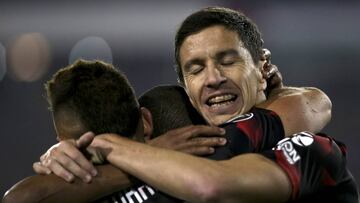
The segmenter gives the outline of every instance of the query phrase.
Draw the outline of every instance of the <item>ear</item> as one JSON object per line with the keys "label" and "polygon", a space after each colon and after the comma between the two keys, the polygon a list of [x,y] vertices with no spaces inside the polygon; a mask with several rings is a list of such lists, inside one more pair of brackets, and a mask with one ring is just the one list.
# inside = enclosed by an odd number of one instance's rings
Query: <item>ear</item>
{"label": "ear", "polygon": [[141,111],[143,124],[144,132],[144,138],[146,142],[151,139],[152,134],[153,132],[153,128],[152,115],[150,111],[146,108],[145,107],[141,107],[140,109]]}
{"label": "ear", "polygon": [[259,67],[260,65],[259,70],[258,80],[259,84],[258,89],[259,93],[260,91],[264,91],[267,87],[267,77],[266,72],[265,70],[268,65],[267,61],[265,60],[260,60],[259,63]]}

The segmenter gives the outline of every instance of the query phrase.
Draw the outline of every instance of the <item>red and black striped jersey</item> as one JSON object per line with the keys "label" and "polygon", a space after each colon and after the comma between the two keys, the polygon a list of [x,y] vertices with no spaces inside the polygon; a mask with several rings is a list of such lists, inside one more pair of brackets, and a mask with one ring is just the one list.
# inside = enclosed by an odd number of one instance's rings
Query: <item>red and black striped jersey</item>
{"label": "red and black striped jersey", "polygon": [[[355,183],[353,178],[346,168],[345,151],[345,146],[326,136],[315,136],[311,135],[307,137],[303,133],[297,134],[288,138],[284,138],[284,131],[282,123],[279,117],[276,113],[265,109],[254,108],[247,114],[238,116],[221,125],[226,131],[227,144],[222,147],[218,147],[212,155],[205,157],[214,160],[225,160],[244,153],[260,153],[266,157],[276,162],[287,174],[292,185],[292,198],[289,202],[358,202],[358,195]],[[115,193],[97,202],[144,202],[148,203],[183,202],[182,200],[176,199],[148,186],[142,182],[141,184]]]}
{"label": "red and black striped jersey", "polygon": [[302,132],[282,140],[271,150],[266,151],[261,153],[266,157],[276,162],[287,174],[292,186],[292,193],[290,202],[297,202],[301,203],[316,202],[349,203],[359,203],[359,198],[356,184],[353,177],[346,167],[346,146],[323,134],[319,134],[315,135],[308,132]]}

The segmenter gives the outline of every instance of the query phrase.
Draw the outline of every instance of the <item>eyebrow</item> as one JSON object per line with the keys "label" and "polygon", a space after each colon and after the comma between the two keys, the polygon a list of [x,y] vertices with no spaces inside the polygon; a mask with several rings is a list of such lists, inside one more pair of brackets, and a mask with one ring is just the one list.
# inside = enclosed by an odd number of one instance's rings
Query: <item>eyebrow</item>
{"label": "eyebrow", "polygon": [[193,59],[192,59],[186,62],[184,66],[184,70],[187,71],[190,69],[191,65],[196,64],[200,64],[204,63],[204,60],[199,58],[195,58]]}
{"label": "eyebrow", "polygon": [[[229,55],[236,56],[240,58],[242,58],[239,53],[236,49],[228,49],[226,50],[221,51],[217,53],[216,53],[214,58],[217,60],[218,60],[224,57],[225,56]],[[190,69],[191,65],[196,64],[200,64],[204,63],[204,60],[200,58],[195,58],[186,62],[184,66],[184,70],[186,70],[186,71]]]}
{"label": "eyebrow", "polygon": [[237,50],[233,49],[226,49],[228,50],[221,51],[217,53],[216,52],[215,59],[217,60],[221,59],[226,56],[229,55],[234,56],[238,56],[236,57],[242,58]]}

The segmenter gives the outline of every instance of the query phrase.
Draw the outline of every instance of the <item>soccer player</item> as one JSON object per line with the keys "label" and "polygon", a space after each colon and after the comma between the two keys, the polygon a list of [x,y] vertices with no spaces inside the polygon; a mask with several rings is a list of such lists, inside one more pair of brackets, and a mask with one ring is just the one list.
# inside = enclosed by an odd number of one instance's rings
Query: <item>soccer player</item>
{"label": "soccer player", "polygon": [[[171,151],[151,147],[110,135],[105,135],[95,138],[94,145],[101,148],[112,148],[111,152],[101,150],[110,162],[141,179],[156,186],[156,187],[173,195],[191,201],[248,201],[253,202],[262,200],[273,201],[284,201],[288,199],[292,190],[294,198],[298,198],[296,188],[299,184],[296,178],[292,182],[294,187],[289,189],[290,182],[286,174],[278,165],[265,158],[272,156],[254,154],[238,156],[227,161],[216,162],[189,156]],[[213,14],[226,21],[224,25],[215,18],[202,18],[196,13],[194,26],[199,29],[184,36],[184,41],[180,43],[179,50],[185,49],[180,58],[191,57],[188,61],[184,59],[186,63],[180,63],[182,72],[184,72],[184,84],[192,102],[208,123],[218,125],[240,114],[246,113],[251,107],[264,99],[263,91],[266,85],[261,75],[260,69],[263,65],[256,56],[256,49],[251,50],[251,44],[260,41],[253,29],[253,25],[247,21],[247,17],[243,17],[241,24],[231,17],[234,11],[215,8],[206,10],[202,14]],[[296,117],[287,117],[279,111],[274,111],[278,113],[285,127],[286,134],[295,130],[294,123]],[[306,133],[297,135],[291,140],[309,140],[306,145],[317,146],[318,140],[325,141]],[[292,163],[299,163],[298,151],[291,150],[294,143],[284,142],[288,148],[279,147],[278,151],[287,148],[293,157]],[[335,156],[340,154],[337,145],[327,137],[324,144],[328,149],[334,147]],[[310,108],[299,108],[300,117],[308,118],[306,112],[315,113],[318,108],[312,107]],[[234,32],[238,28],[242,31],[250,31],[247,36],[249,40],[239,39],[245,36]],[[310,129],[317,130],[323,123],[316,125],[310,122]],[[295,122],[300,129],[304,129],[305,122]],[[239,24],[238,27],[226,27],[226,23],[232,23]],[[271,100],[266,106],[274,108],[274,104]],[[330,187],[338,188],[338,180],[334,180],[335,184]],[[184,30],[192,30],[191,25],[190,27],[183,26]],[[258,189],[259,195],[254,195],[254,189]],[[269,183],[276,186],[277,190],[273,190]],[[184,176],[181,170],[185,170],[189,174]],[[301,93],[296,102],[307,102],[300,100]],[[231,13],[229,21],[224,18]],[[205,26],[201,27],[199,22],[204,22]],[[241,160],[250,162],[245,165]],[[145,152],[143,157],[138,152]],[[312,92],[306,89],[303,93]],[[309,181],[304,177],[303,182]],[[195,56],[190,56],[186,54],[195,54]],[[343,161],[341,154],[339,160]],[[319,160],[324,160],[320,155]],[[290,92],[295,93],[291,88]],[[215,177],[212,181],[210,177]],[[310,192],[314,191],[311,187]],[[245,44],[245,48],[241,45]]]}
{"label": "soccer player", "polygon": [[[179,198],[194,202],[284,202],[289,200],[307,202],[311,201],[358,202],[358,196],[355,184],[345,165],[345,151],[343,146],[325,135],[314,135],[307,132],[296,134],[282,141],[272,150],[256,154],[252,153],[236,156],[226,161],[214,161],[167,150],[152,147],[113,135],[102,135],[95,138],[92,145],[100,149],[109,162],[160,190]],[[183,83],[193,105],[210,125],[220,125],[240,116],[240,120],[247,113],[254,114],[258,112],[253,106],[265,100],[264,91],[267,85],[261,73],[264,63],[260,60],[262,41],[257,27],[244,15],[233,10],[222,8],[207,8],[190,15],[183,23],[178,31],[175,43],[179,78]],[[305,129],[317,132],[320,126],[310,122],[300,122],[282,111],[271,100],[262,104],[277,113],[281,119],[286,136]],[[315,115],[313,106],[304,105],[292,110],[299,111],[298,117],[308,118],[305,112]],[[292,94],[296,91],[289,89]],[[308,123],[313,124],[309,129]],[[304,90],[305,94],[310,90]]]}
{"label": "soccer player", "polygon": [[[188,113],[196,114],[196,110],[187,111],[185,104],[180,99],[188,99],[177,92],[170,94],[166,92],[166,96],[169,100],[174,95],[173,99],[179,104],[184,104],[182,108],[178,104],[179,110],[175,120],[177,123],[168,126],[164,121],[159,129],[152,127],[153,120],[157,121],[162,114],[156,114],[154,103],[150,101],[152,93],[141,96],[143,105],[149,105],[150,109],[154,111],[154,116],[145,108],[140,109],[134,93],[126,77],[111,65],[100,61],[93,62],[79,61],[58,71],[46,84],[47,94],[58,140],[74,140],[87,131],[91,131],[97,134],[111,132],[142,142],[151,135],[158,138],[152,139],[150,145],[161,146],[172,149],[173,148],[180,151],[198,154],[209,154],[206,148],[224,145],[218,137],[196,140],[198,135],[214,136],[221,133],[217,127],[204,126],[197,128],[197,132],[184,129],[179,132],[176,130],[168,132],[165,137],[171,136],[176,143],[167,142],[160,136],[161,130],[179,127],[191,124]],[[15,185],[5,197],[4,202],[88,202],[104,196],[118,189],[122,189],[131,186],[131,180],[125,173],[108,164],[106,165],[96,165],[99,173],[96,179],[91,184],[84,184],[80,181],[70,184],[55,176],[35,176],[27,178]],[[86,154],[94,162],[103,164],[103,158],[89,149],[82,149],[82,153]],[[80,139],[75,143],[79,146],[83,145],[86,139]],[[172,90],[179,90],[180,87],[168,87]],[[157,105],[167,108],[165,102]],[[170,114],[163,114],[168,120]],[[101,190],[92,190],[91,187],[98,188]],[[77,195],[68,195],[72,192]],[[79,189],[84,186],[84,191]]]}

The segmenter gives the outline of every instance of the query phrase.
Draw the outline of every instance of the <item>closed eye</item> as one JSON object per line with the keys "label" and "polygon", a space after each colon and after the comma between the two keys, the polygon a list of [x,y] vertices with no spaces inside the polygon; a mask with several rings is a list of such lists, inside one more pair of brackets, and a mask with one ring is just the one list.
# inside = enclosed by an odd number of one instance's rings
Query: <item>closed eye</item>
{"label": "closed eye", "polygon": [[204,66],[202,65],[196,64],[194,64],[190,66],[189,71],[190,74],[197,74],[201,72],[204,68]]}
{"label": "closed eye", "polygon": [[192,59],[185,63],[184,68],[184,73],[191,74],[197,74],[201,72],[204,68],[205,67],[204,63],[205,64],[204,60],[203,60],[199,58],[194,58],[196,59]]}
{"label": "closed eye", "polygon": [[235,60],[224,60],[223,62],[222,60],[220,64],[224,66],[226,66],[233,65],[235,62]]}
{"label": "closed eye", "polygon": [[216,58],[219,64],[223,66],[228,66],[232,65],[238,61],[240,60],[240,58],[238,52],[236,50],[230,49],[231,50],[226,50],[218,53],[216,56]]}

